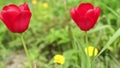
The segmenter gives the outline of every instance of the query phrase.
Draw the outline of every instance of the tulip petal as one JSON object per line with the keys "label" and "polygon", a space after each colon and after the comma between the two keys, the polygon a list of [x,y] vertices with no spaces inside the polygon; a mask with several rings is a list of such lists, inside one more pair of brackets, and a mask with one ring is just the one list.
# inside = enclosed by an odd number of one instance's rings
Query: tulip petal
{"label": "tulip petal", "polygon": [[81,30],[87,31],[88,30],[92,27],[92,22],[93,22],[90,18],[86,16],[82,17],[80,17],[76,9],[77,8],[72,8],[70,11],[71,16],[72,18]]}
{"label": "tulip petal", "polygon": [[91,21],[91,28],[96,24],[95,13],[94,9],[92,9],[88,10],[88,12],[86,13],[86,17],[88,17]]}
{"label": "tulip petal", "polygon": [[87,17],[94,20],[95,18],[95,13],[94,9],[90,9],[90,11],[89,9],[85,15]]}
{"label": "tulip petal", "polygon": [[2,10],[7,11],[14,11],[19,12],[21,10],[18,8],[19,7],[13,4],[11,4],[2,8],[4,9]]}
{"label": "tulip petal", "polygon": [[19,6],[19,7],[21,11],[28,10],[26,11],[30,11],[30,10],[27,3],[25,3]]}
{"label": "tulip petal", "polygon": [[14,28],[17,33],[22,33],[23,32],[28,28],[31,16],[31,12],[26,12],[28,11],[24,12],[21,12],[16,18],[14,24]]}
{"label": "tulip petal", "polygon": [[100,11],[102,10],[98,7],[94,9],[95,13],[95,21],[96,19],[95,23],[100,15]]}
{"label": "tulip petal", "polygon": [[80,27],[80,29],[84,31],[89,31],[87,30],[91,29],[92,23],[91,25],[92,22],[89,18],[86,17],[79,19],[79,23],[76,24]]}
{"label": "tulip petal", "polygon": [[8,20],[10,22],[14,22],[15,19],[18,14],[19,16],[19,13],[14,11],[2,11],[1,13],[4,19]]}
{"label": "tulip petal", "polygon": [[100,8],[98,7],[99,8],[94,8],[94,6],[90,3],[83,3],[79,5],[77,9],[76,8],[72,8],[70,11],[71,16],[72,18],[79,27],[81,30],[86,31],[87,31],[94,27],[94,25],[95,25],[98,18],[100,14]]}
{"label": "tulip petal", "polygon": [[79,16],[84,16],[86,12],[90,9],[93,9],[94,8],[92,4],[88,3],[83,3],[79,5],[77,9],[78,13],[79,11]]}
{"label": "tulip petal", "polygon": [[14,21],[17,16],[18,15],[20,15],[16,12],[10,11],[9,12],[5,11],[2,11],[1,15],[1,19],[8,28],[10,31],[15,32],[14,28],[13,30],[13,25]]}
{"label": "tulip petal", "polygon": [[7,6],[5,6],[2,10],[0,14],[0,18],[4,23],[9,30],[14,33],[21,33],[25,31],[28,27],[30,20],[31,16],[31,12],[27,10],[29,10],[28,4],[27,6],[27,3],[24,4],[20,6],[14,5],[16,4],[11,4]]}
{"label": "tulip petal", "polygon": [[0,12],[0,21],[2,18],[2,16]]}
{"label": "tulip petal", "polygon": [[77,23],[79,22],[79,17],[77,13],[76,8],[72,8],[70,11],[71,16],[73,20]]}
{"label": "tulip petal", "polygon": [[87,11],[86,16],[92,21],[91,24],[92,25],[91,28],[95,26],[94,25],[98,22],[96,22],[100,14],[100,8],[93,8],[95,9],[91,9]]}

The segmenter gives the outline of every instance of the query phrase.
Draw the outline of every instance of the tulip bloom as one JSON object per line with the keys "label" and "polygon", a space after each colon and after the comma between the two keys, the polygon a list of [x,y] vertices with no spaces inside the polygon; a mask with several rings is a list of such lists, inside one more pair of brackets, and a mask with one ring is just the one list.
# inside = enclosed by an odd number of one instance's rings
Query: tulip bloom
{"label": "tulip bloom", "polygon": [[29,8],[27,3],[25,3],[19,6],[14,5],[16,4],[11,4],[7,6],[4,6],[0,14],[0,18],[4,23],[9,30],[14,33],[22,33],[28,29],[29,24],[31,16],[32,15]]}
{"label": "tulip bloom", "polygon": [[70,11],[71,16],[72,18],[81,30],[86,31],[91,30],[89,29],[93,28],[96,23],[97,20],[100,15],[100,8],[98,7],[95,8],[91,3],[84,3],[80,4],[77,8],[72,8]]}

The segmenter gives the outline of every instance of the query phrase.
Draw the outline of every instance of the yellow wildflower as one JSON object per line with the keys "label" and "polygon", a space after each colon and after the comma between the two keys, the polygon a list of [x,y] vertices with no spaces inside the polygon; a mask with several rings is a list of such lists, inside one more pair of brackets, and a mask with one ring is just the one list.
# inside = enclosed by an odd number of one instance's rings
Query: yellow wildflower
{"label": "yellow wildflower", "polygon": [[95,57],[98,53],[98,49],[92,46],[89,46],[85,48],[85,52],[88,56],[92,57],[90,56],[93,56],[93,53]]}
{"label": "yellow wildflower", "polygon": [[44,5],[43,6],[44,8],[48,8],[48,3],[46,2],[42,4]]}
{"label": "yellow wildflower", "polygon": [[37,0],[32,0],[32,4],[36,5],[37,4]]}
{"label": "yellow wildflower", "polygon": [[62,55],[58,54],[54,56],[54,63],[63,64],[64,64],[65,60],[65,57]]}

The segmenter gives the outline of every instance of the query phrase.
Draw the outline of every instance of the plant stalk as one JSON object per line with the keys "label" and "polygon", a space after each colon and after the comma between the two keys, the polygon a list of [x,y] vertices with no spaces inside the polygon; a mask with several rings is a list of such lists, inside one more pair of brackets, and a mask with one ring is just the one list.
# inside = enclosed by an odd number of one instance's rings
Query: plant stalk
{"label": "plant stalk", "polygon": [[25,53],[27,57],[29,65],[30,68],[32,68],[32,65],[31,60],[29,56],[28,50],[23,36],[21,33],[20,37],[25,51]]}

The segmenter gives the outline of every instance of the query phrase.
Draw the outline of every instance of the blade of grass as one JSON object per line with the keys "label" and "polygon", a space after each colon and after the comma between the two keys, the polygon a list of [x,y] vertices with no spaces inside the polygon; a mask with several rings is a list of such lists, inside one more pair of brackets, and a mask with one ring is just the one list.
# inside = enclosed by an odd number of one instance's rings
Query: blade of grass
{"label": "blade of grass", "polygon": [[120,28],[119,28],[110,39],[107,43],[99,53],[96,57],[97,57],[109,47],[120,35]]}
{"label": "blade of grass", "polygon": [[104,7],[113,13],[116,17],[120,18],[119,14],[116,12],[114,10],[103,3],[99,2],[103,5],[104,5]]}
{"label": "blade of grass", "polygon": [[[76,45],[80,52],[79,51],[79,56],[82,56],[80,57],[81,61],[81,68],[91,68],[90,65],[91,65],[89,59],[87,58],[89,58],[86,54],[84,50],[85,46],[84,45],[86,44],[81,44],[79,39],[74,38],[74,42],[77,43],[74,45]],[[81,54],[80,55],[80,53],[81,53]]]}
{"label": "blade of grass", "polygon": [[93,33],[99,31],[103,29],[110,28],[110,25],[106,25],[97,27],[96,28],[89,31],[87,32],[89,33]]}

